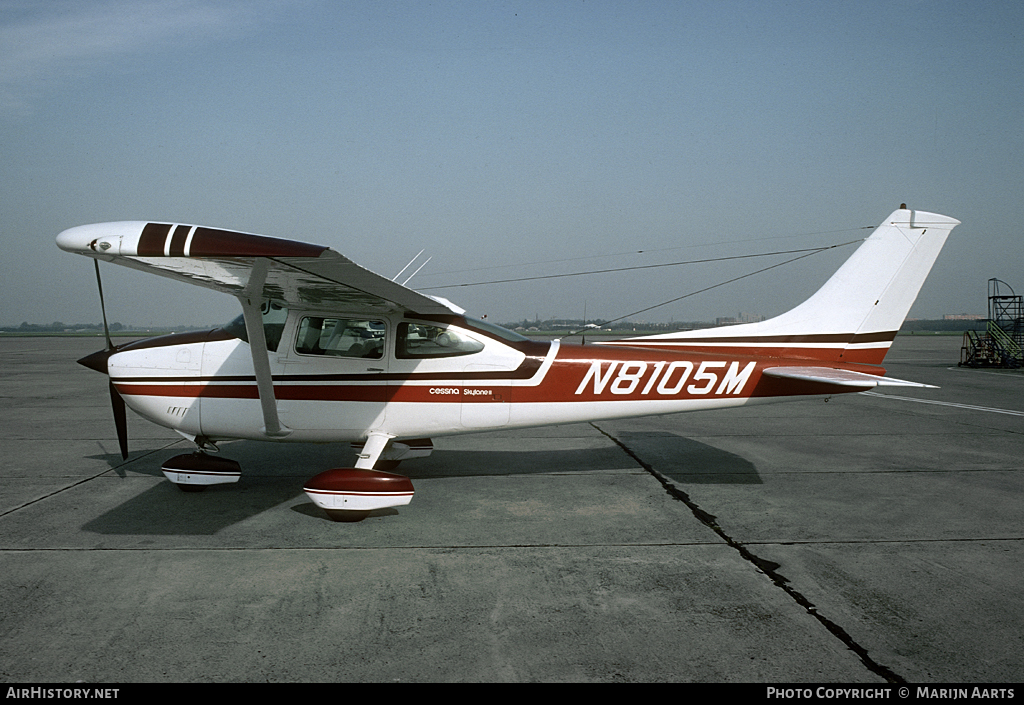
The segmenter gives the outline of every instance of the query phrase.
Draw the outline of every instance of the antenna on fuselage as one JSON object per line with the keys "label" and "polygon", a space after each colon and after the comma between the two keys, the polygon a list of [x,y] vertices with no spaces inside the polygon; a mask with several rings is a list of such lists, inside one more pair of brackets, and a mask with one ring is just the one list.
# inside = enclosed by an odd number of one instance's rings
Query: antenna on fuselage
{"label": "antenna on fuselage", "polygon": [[433,258],[429,256],[404,282],[402,282],[403,286],[408,285],[409,281]]}

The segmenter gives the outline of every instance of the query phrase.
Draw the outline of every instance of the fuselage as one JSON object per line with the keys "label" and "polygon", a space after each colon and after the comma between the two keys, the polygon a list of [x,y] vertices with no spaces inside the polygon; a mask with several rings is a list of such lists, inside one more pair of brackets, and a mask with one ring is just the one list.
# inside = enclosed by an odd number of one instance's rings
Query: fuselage
{"label": "fuselage", "polygon": [[[704,351],[570,344],[560,341],[535,341],[463,316],[412,317],[269,309],[263,315],[278,418],[287,432],[271,438],[266,433],[249,343],[240,322],[206,332],[177,334],[141,340],[122,346],[106,360],[108,375],[128,406],[146,418],[190,438],[276,440],[299,442],[358,441],[378,432],[400,439],[731,407],[754,402],[836,393],[835,387],[762,375],[764,367],[806,364],[807,360],[711,350]],[[845,368],[882,374],[881,367],[845,364]]]}

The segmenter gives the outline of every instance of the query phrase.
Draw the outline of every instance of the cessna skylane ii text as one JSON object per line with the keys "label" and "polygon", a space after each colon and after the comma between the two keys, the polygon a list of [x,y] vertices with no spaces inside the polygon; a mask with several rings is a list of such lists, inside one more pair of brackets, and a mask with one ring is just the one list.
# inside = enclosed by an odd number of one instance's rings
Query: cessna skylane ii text
{"label": "cessna skylane ii text", "polygon": [[597,345],[571,345],[558,340],[539,342],[471,317],[446,300],[424,295],[362,268],[325,246],[197,226],[150,222],[115,222],[74,227],[56,237],[60,249],[210,288],[237,297],[243,314],[221,329],[150,338],[113,346],[82,359],[80,363],[107,374],[122,457],[127,457],[125,406],[196,443],[198,451],[167,460],[162,469],[169,480],[186,490],[239,480],[241,469],[234,461],[206,454],[220,441],[236,439],[287,442],[352,442],[360,447],[354,467],[330,469],[310,479],[304,488],[310,499],[337,520],[359,518],[376,509],[408,504],[414,492],[409,478],[389,472],[402,460],[429,455],[433,437],[471,432],[732,407],[750,403],[861,391],[880,385],[926,386],[885,377],[881,362],[957,219],[900,207],[881,223],[844,264],[811,298],[786,313],[762,322],[625,339]]}

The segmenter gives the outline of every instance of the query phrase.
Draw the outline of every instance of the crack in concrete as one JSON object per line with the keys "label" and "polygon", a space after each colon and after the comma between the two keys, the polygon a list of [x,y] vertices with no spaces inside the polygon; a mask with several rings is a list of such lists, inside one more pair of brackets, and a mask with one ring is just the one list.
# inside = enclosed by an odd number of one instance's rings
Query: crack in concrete
{"label": "crack in concrete", "polygon": [[40,496],[26,501],[21,504],[0,512],[0,518],[21,510],[32,505],[50,498],[101,477],[112,471],[123,478],[123,472],[116,472],[120,469],[136,461],[167,449],[182,442],[180,439],[169,442],[167,445],[149,451],[145,451],[133,458],[121,460],[117,464],[86,477],[78,479],[65,485],[52,490]]}
{"label": "crack in concrete", "polygon": [[644,469],[660,482],[670,496],[684,503],[698,520],[714,532],[729,546],[737,551],[744,560],[750,563],[769,578],[775,586],[782,590],[848,648],[855,653],[869,670],[884,679],[887,683],[904,684],[908,681],[889,668],[873,660],[865,648],[859,644],[839,625],[818,611],[816,607],[804,596],[789,584],[789,580],[779,572],[780,564],[761,558],[726,533],[717,523],[717,517],[704,510],[691,499],[689,495],[656,470],[616,437],[597,426],[594,422],[589,424],[612,441]]}

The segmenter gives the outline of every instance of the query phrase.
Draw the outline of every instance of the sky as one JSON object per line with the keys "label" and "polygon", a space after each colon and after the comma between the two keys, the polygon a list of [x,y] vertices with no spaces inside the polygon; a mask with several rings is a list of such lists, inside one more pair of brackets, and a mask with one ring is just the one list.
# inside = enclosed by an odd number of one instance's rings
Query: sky
{"label": "sky", "polygon": [[[1024,82],[1024,2],[909,0],[835,2],[579,0],[499,1],[169,0],[0,1],[0,292],[0,324],[100,321],[92,262],[58,250],[53,239],[63,229],[96,221],[145,220],[198,224],[327,245],[373,271],[393,278],[420,250],[430,261],[408,284],[497,322],[539,318],[616,318],[679,298],[633,318],[652,321],[693,321],[740,314],[773,316],[809,297],[854,249],[848,244],[694,296],[683,296],[794,257],[783,255],[524,281],[533,277],[824,247],[860,240],[902,203],[960,219],[910,314],[920,319],[987,311],[987,280],[995,276],[1024,294]],[[232,297],[108,264],[102,267],[108,319],[138,326],[206,325],[227,322],[241,311]]]}

